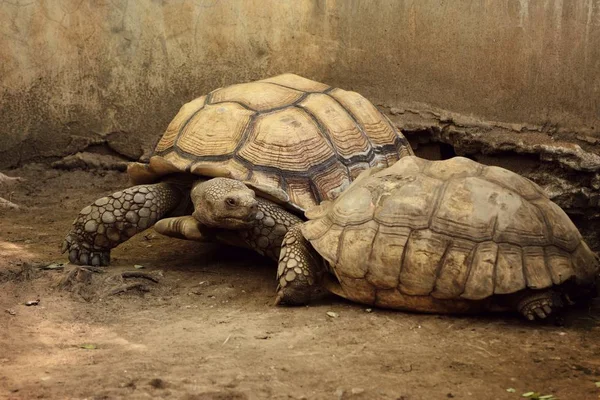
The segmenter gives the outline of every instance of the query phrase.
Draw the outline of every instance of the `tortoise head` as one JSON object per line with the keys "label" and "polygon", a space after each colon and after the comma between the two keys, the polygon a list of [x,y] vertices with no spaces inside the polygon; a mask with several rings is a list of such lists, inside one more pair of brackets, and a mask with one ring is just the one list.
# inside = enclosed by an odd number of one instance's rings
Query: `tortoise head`
{"label": "tortoise head", "polygon": [[191,192],[191,198],[194,205],[194,210],[193,215],[199,222],[205,226],[228,229],[242,229],[250,227],[255,220],[256,215],[258,211],[258,203],[254,192],[241,182],[233,179],[225,178],[214,178],[207,181],[197,183],[193,188]]}

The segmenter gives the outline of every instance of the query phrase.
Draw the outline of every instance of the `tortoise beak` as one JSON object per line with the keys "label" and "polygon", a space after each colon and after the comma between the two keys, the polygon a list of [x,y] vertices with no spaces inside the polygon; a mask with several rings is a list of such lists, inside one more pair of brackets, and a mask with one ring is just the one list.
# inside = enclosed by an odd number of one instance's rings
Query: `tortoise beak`
{"label": "tortoise beak", "polygon": [[258,213],[258,203],[257,201],[253,199],[252,203],[248,205],[250,211],[246,219],[249,223],[250,222],[255,220]]}

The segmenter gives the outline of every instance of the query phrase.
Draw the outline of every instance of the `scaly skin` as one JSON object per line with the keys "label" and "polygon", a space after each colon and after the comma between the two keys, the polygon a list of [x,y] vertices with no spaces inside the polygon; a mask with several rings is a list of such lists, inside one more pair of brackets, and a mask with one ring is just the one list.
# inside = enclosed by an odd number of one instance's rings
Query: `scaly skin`
{"label": "scaly skin", "polygon": [[268,257],[276,261],[279,259],[282,241],[289,229],[295,225],[302,223],[302,220],[280,206],[262,198],[257,198],[259,211],[256,215],[256,220],[251,228],[240,231],[241,238],[252,248],[260,254]]}
{"label": "scaly skin", "polygon": [[301,233],[300,224],[298,224],[289,229],[282,242],[277,274],[278,283],[277,296],[275,304],[300,305],[307,304],[309,301],[319,277],[324,271],[324,267],[323,260]]}
{"label": "scaly skin", "polygon": [[110,250],[140,232],[148,228],[179,205],[183,196],[182,191],[175,185],[167,183],[160,183],[135,186],[99,199],[83,209],[73,223],[73,227],[63,242],[63,252],[68,251],[70,263],[82,265],[108,265],[110,261]]}

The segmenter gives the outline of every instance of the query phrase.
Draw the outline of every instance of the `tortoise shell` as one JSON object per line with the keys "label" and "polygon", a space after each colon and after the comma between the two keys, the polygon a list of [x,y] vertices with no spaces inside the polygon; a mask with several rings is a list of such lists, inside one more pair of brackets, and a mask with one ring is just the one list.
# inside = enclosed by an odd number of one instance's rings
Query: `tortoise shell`
{"label": "tortoise shell", "polygon": [[[302,227],[302,232],[319,254],[328,261],[339,281],[346,297],[356,301],[388,307],[410,304],[423,309],[441,303],[436,299],[481,300],[499,294],[510,294],[527,288],[540,289],[560,284],[572,278],[581,283],[591,282],[600,269],[596,257],[583,240],[578,230],[562,209],[546,197],[541,188],[529,180],[503,168],[483,165],[459,156],[445,161],[430,161],[407,156],[389,168],[368,170],[362,173],[339,198],[307,212],[308,221]],[[427,297],[429,302],[416,302],[414,296]]]}
{"label": "tortoise shell", "polygon": [[234,85],[217,89],[184,105],[169,126],[157,145],[148,165],[133,163],[128,170],[134,184],[151,183],[172,172],[185,172],[212,177],[223,175],[262,186],[273,187],[284,190],[292,203],[303,209],[328,199],[334,199],[362,171],[370,167],[391,165],[401,157],[413,153],[406,139],[374,105],[357,93],[336,88],[292,74],[286,74],[259,81]]}

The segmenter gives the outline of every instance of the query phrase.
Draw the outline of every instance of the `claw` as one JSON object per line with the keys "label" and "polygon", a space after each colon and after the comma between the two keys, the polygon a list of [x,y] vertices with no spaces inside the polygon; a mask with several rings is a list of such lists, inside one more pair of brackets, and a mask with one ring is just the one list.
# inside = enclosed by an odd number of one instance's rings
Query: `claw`
{"label": "claw", "polygon": [[276,298],[273,305],[275,306],[279,306],[283,298],[283,294],[282,291],[278,291]]}
{"label": "claw", "polygon": [[533,310],[537,316],[541,319],[545,319],[546,318],[546,314],[545,314],[543,309],[539,307],[535,307]]}
{"label": "claw", "polygon": [[532,315],[534,314],[528,313],[527,312],[526,316],[528,320],[532,321],[536,318]]}
{"label": "claw", "polygon": [[551,314],[552,310],[550,306],[549,305],[545,305],[544,304],[543,309],[547,315]]}
{"label": "claw", "polygon": [[69,253],[69,261],[72,263],[77,263],[78,255],[78,250],[76,249],[72,249]]}

